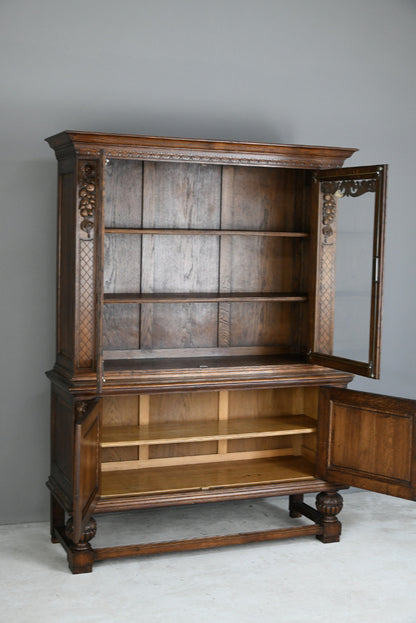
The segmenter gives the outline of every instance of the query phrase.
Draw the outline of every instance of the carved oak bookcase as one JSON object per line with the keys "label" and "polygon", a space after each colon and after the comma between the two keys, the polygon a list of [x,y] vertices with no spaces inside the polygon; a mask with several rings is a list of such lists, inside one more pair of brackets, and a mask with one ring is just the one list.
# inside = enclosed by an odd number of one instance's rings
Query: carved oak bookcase
{"label": "carved oak bookcase", "polygon": [[[93,563],[101,559],[313,535],[325,543],[339,541],[342,498],[338,491],[350,485],[415,500],[415,402],[345,389],[355,373],[377,378],[379,374],[386,166],[341,168],[354,149],[192,140],[80,132],[64,132],[47,139],[57,156],[59,168],[58,282],[56,364],[48,375],[52,383],[51,468],[51,539],[64,545],[73,574],[91,571]],[[156,543],[97,548],[90,546],[97,527],[93,516],[108,512],[288,494],[290,516],[306,516],[312,523],[283,529]],[[317,492],[316,510],[302,501],[304,493]]]}

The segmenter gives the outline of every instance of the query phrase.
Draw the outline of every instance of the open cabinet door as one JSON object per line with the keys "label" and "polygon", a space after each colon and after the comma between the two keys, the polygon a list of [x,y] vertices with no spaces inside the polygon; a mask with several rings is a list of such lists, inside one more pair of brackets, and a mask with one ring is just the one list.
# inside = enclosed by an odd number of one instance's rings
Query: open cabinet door
{"label": "open cabinet door", "polygon": [[102,407],[100,399],[94,399],[86,401],[76,402],[75,407],[76,412],[73,469],[73,500],[72,519],[73,523],[70,538],[75,543],[79,543],[82,538],[85,526],[87,525],[95,506],[99,493],[99,481],[100,469],[99,454],[100,450],[99,439],[100,416]]}
{"label": "open cabinet door", "polygon": [[407,499],[416,499],[416,401],[336,388],[321,388],[319,405],[318,450],[318,476],[326,480],[358,487],[376,492],[385,493]]}
{"label": "open cabinet door", "polygon": [[309,356],[311,362],[374,378],[379,378],[382,286],[387,165],[376,166],[335,169],[317,172],[313,178],[314,209],[319,225],[317,232],[317,264],[315,290],[316,294],[314,316],[313,342]]}

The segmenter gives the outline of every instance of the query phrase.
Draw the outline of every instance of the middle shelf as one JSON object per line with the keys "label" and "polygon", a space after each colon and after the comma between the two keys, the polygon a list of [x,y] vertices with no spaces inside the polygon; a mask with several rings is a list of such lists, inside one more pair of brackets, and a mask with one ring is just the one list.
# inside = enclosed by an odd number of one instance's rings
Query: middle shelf
{"label": "middle shelf", "polygon": [[156,445],[166,443],[186,443],[200,441],[206,441],[226,439],[237,439],[267,437],[309,433],[316,432],[316,420],[303,414],[297,415],[235,418],[235,419],[210,421],[176,422],[137,426],[113,426],[103,428],[101,442],[102,448],[125,446]]}
{"label": "middle shelf", "polygon": [[127,293],[108,293],[104,294],[104,303],[111,303],[115,304],[124,303],[176,303],[197,302],[201,303],[206,302],[261,302],[266,301],[289,302],[297,302],[306,301],[308,297],[305,293],[275,292],[249,292],[227,293],[139,293],[125,292]]}

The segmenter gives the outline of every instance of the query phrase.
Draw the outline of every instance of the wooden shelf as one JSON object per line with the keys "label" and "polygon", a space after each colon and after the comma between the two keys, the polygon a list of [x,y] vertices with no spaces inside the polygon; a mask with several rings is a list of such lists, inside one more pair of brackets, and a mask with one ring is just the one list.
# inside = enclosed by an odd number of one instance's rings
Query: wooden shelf
{"label": "wooden shelf", "polygon": [[131,303],[180,303],[197,302],[201,303],[210,302],[265,302],[269,301],[280,302],[300,302],[307,301],[307,295],[303,293],[271,292],[262,293],[262,292],[242,293],[171,293],[146,294],[138,293],[110,293],[104,294],[104,303],[108,304]]}
{"label": "wooden shelf", "polygon": [[266,231],[256,230],[229,230],[207,229],[188,229],[148,228],[128,228],[106,227],[104,232],[108,234],[165,235],[176,235],[181,236],[185,235],[212,236],[260,236],[273,237],[296,238],[306,238],[310,235],[305,232]]}
{"label": "wooden shelf", "polygon": [[249,417],[232,419],[220,421],[182,422],[167,423],[158,425],[138,426],[117,426],[104,428],[102,432],[101,447],[106,447],[152,445],[168,443],[182,443],[199,441],[268,437],[316,432],[316,421],[304,415],[286,415],[288,416],[264,417]]}
{"label": "wooden shelf", "polygon": [[121,497],[191,490],[203,490],[228,487],[256,485],[289,481],[310,480],[314,478],[314,464],[300,456],[290,456],[270,459],[264,459],[245,461],[220,462],[214,463],[150,468],[146,469],[106,472],[101,473],[101,498]]}

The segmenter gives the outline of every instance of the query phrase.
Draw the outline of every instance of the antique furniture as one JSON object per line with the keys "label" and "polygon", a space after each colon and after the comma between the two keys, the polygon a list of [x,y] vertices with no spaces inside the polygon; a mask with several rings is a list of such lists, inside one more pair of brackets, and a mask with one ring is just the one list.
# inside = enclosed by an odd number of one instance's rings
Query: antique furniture
{"label": "antique furniture", "polygon": [[[410,499],[415,499],[414,436],[415,402],[347,390],[354,373],[378,378],[379,370],[386,166],[341,168],[354,149],[192,140],[66,131],[47,139],[59,159],[57,349],[55,368],[48,374],[52,384],[51,513],[51,539],[64,545],[72,573],[90,572],[94,561],[112,557],[199,548],[312,534],[325,543],[339,540],[342,499],[337,490],[353,485]],[[167,542],[93,549],[90,542],[96,531],[94,516],[108,512],[289,494],[290,516],[306,515],[313,523],[292,528]],[[316,510],[302,501],[304,493],[317,492]]]}

